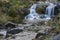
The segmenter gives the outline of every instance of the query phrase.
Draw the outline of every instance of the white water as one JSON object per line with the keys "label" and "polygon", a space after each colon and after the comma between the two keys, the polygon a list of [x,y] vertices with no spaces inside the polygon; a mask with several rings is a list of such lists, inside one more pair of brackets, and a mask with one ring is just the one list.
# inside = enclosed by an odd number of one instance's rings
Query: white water
{"label": "white water", "polygon": [[51,3],[50,3],[48,7],[46,9],[46,18],[50,19],[52,15],[53,17],[54,15],[54,9],[56,5],[55,5]]}
{"label": "white water", "polygon": [[[37,13],[36,12],[36,8],[38,4],[33,4],[29,10],[30,10],[30,12],[25,18],[25,19],[30,20],[38,19],[38,20],[42,19],[46,19],[47,20],[51,19],[51,16],[54,16],[54,11],[55,5],[53,3],[49,3],[48,7],[46,9],[45,15],[41,15]],[[47,2],[46,1],[46,3],[47,3]]]}
{"label": "white water", "polygon": [[35,19],[39,19],[39,15],[37,14],[35,9],[36,9],[37,4],[33,4],[29,10],[30,10],[30,14],[25,17],[25,19],[31,20]]}

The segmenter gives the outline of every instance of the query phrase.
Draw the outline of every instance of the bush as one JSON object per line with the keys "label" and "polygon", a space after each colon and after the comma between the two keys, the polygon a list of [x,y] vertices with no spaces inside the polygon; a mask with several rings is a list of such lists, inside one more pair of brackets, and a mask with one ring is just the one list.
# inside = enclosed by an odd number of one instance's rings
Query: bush
{"label": "bush", "polygon": [[5,15],[0,15],[0,23],[4,24],[4,23],[8,22],[8,19],[9,17]]}
{"label": "bush", "polygon": [[[0,17],[0,22],[3,22],[3,23],[5,22],[8,21],[8,20],[11,21],[12,20],[13,22],[18,22],[20,20],[22,21],[21,19],[27,15],[27,13],[25,12],[22,9],[24,9],[24,8],[29,8],[30,1],[29,0],[0,0],[0,10],[2,13],[0,13],[0,14],[3,14],[3,16],[1,15],[2,17]],[[8,19],[6,17],[5,15],[7,15],[8,16]],[[4,17],[3,17],[4,16]],[[10,19],[11,18],[11,19]],[[4,21],[3,21],[4,20]]]}

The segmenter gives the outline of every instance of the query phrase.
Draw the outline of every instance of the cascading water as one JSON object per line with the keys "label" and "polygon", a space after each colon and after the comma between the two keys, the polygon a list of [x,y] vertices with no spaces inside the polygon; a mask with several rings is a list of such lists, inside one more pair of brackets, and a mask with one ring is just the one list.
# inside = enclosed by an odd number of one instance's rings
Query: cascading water
{"label": "cascading water", "polygon": [[[36,20],[34,19],[41,20],[39,19],[46,20],[50,20],[52,15],[53,17],[54,15],[54,9],[56,5],[52,4],[54,3],[49,3],[48,8],[47,6],[46,11],[44,15],[39,15],[41,14],[36,13],[36,8],[38,4],[33,4],[29,10],[30,10],[30,14],[29,14],[24,18],[27,20]],[[41,19],[41,17],[42,17],[42,18]]]}
{"label": "cascading water", "polygon": [[38,19],[39,19],[39,16],[36,12],[36,8],[37,4],[33,4],[29,10],[30,10],[30,14],[25,17],[25,19],[29,20]]}
{"label": "cascading water", "polygon": [[48,7],[46,9],[46,14],[45,12],[46,16],[45,14],[46,18],[46,19],[50,19],[52,15],[53,17],[54,15],[54,9],[56,5],[55,5],[52,3],[50,3]]}

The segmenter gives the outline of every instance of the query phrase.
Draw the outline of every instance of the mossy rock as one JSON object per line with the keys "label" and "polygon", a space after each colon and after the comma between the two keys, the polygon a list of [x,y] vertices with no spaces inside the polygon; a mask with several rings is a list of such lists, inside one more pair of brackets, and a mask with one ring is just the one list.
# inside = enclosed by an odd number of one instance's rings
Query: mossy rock
{"label": "mossy rock", "polygon": [[44,6],[37,6],[36,11],[38,14],[45,14],[45,12],[46,6],[42,5]]}

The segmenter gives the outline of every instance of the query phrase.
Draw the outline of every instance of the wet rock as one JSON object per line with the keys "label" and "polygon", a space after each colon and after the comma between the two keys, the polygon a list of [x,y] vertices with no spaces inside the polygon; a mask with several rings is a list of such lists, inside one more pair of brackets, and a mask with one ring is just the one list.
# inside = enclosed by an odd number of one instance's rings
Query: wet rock
{"label": "wet rock", "polygon": [[4,25],[5,27],[5,29],[14,28],[16,27],[16,24],[11,22],[9,22]]}
{"label": "wet rock", "polygon": [[8,29],[7,34],[17,34],[23,31],[22,29],[17,29],[19,28],[15,29],[9,30]]}
{"label": "wet rock", "polygon": [[0,29],[3,29],[4,28],[2,24],[0,24]]}
{"label": "wet rock", "polygon": [[50,40],[60,40],[60,34],[59,34],[55,36]]}
{"label": "wet rock", "polygon": [[0,30],[0,35],[4,37],[2,38],[5,38],[7,34],[7,31],[3,30],[1,32]]}
{"label": "wet rock", "polygon": [[59,7],[57,5],[54,10],[54,14],[55,16],[58,15],[59,11]]}
{"label": "wet rock", "polygon": [[47,35],[44,33],[38,33],[35,38],[39,38],[41,36]]}

